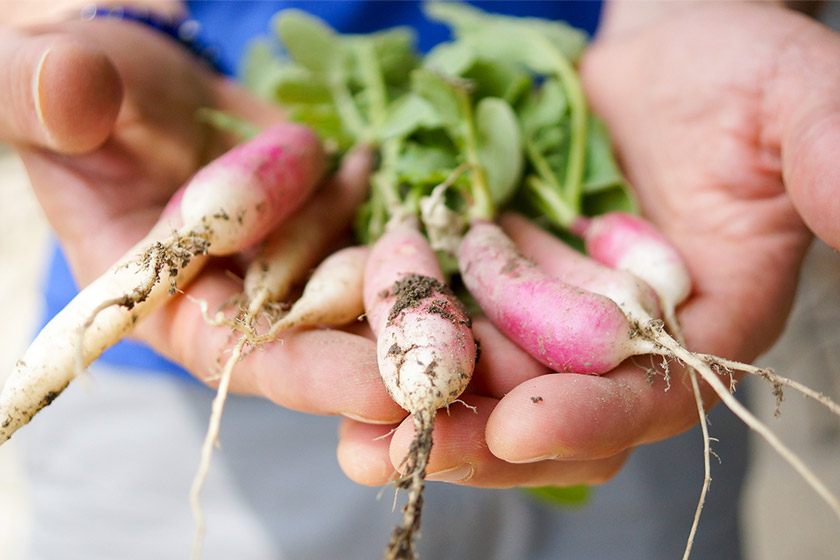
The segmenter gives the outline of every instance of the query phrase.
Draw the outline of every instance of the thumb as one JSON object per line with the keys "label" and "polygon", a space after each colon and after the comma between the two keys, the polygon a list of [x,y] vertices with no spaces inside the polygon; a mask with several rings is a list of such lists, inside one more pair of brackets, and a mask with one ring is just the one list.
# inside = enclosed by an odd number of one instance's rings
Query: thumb
{"label": "thumb", "polygon": [[778,120],[783,176],[787,191],[796,209],[805,223],[814,234],[835,249],[840,250],[840,99],[836,96],[840,85],[840,68],[836,63],[840,54],[840,36],[825,29],[824,34],[816,35],[812,44],[800,50],[809,53],[809,60],[792,60],[781,69],[775,91],[778,101]]}
{"label": "thumb", "polygon": [[4,101],[0,106],[0,139],[13,144],[34,145],[69,154],[87,152],[100,145],[110,134],[122,102],[122,85],[117,71],[104,53],[89,42],[64,34],[26,35],[12,29],[0,29],[0,96]]}

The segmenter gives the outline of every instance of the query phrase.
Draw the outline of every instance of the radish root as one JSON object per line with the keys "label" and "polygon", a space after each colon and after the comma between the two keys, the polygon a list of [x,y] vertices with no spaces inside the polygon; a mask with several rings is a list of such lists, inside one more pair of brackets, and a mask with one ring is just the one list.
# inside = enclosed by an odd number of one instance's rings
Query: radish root
{"label": "radish root", "polygon": [[423,503],[423,491],[425,487],[426,470],[432,447],[432,435],[436,410],[423,408],[412,415],[415,432],[415,436],[408,453],[403,462],[406,471],[394,482],[397,490],[408,490],[406,504],[402,507],[403,517],[402,523],[394,527],[384,555],[384,560],[414,560],[416,557],[414,545],[419,533]]}

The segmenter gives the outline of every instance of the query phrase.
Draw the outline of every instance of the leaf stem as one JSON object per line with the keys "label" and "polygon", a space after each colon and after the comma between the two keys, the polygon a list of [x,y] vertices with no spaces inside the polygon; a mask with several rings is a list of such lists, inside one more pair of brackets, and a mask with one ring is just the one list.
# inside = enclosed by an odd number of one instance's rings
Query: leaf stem
{"label": "leaf stem", "polygon": [[583,178],[585,165],[587,129],[587,104],[583,90],[576,72],[570,61],[558,50],[553,47],[556,71],[561,83],[565,90],[568,101],[571,121],[571,134],[568,161],[563,188],[563,194],[572,208],[579,208],[582,197]]}
{"label": "leaf stem", "polygon": [[478,151],[478,141],[470,96],[465,87],[458,86],[455,89],[463,118],[463,133],[464,151],[471,173],[471,187],[472,203],[468,212],[470,219],[481,219],[492,220],[495,216],[495,207],[489,187],[485,171],[480,161]]}

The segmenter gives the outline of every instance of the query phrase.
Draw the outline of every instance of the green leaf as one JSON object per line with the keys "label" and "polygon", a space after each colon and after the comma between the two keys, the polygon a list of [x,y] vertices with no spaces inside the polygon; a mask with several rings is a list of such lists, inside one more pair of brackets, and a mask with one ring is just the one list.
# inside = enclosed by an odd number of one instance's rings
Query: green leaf
{"label": "green leaf", "polygon": [[582,214],[589,216],[598,215],[614,211],[621,211],[631,213],[638,213],[639,209],[636,201],[632,194],[626,186],[622,185],[598,191],[584,196],[582,202]]}
{"label": "green leaf", "polygon": [[243,62],[243,82],[247,88],[264,98],[273,99],[274,86],[277,80],[277,75],[281,65],[276,54],[274,43],[264,38],[252,41],[246,51],[246,55]]}
{"label": "green leaf", "polygon": [[412,70],[418,65],[418,58],[415,47],[416,39],[412,29],[403,27],[389,29],[372,34],[370,38],[373,44],[379,66],[386,84],[394,86],[401,86],[406,83]]}
{"label": "green leaf", "polygon": [[584,194],[588,194],[608,189],[625,187],[625,179],[613,155],[611,140],[606,125],[594,115],[590,115],[588,128],[586,164],[585,169],[583,190]]}
{"label": "green leaf", "polygon": [[562,22],[535,18],[517,17],[486,13],[476,8],[457,2],[427,2],[424,6],[429,17],[447,24],[452,27],[457,37],[466,41],[484,58],[525,64],[535,71],[542,73],[553,73],[558,54],[574,62],[579,58],[587,41],[587,34]]}
{"label": "green leaf", "polygon": [[354,142],[353,138],[345,129],[342,121],[333,105],[329,104],[300,104],[287,107],[290,120],[304,124],[313,129],[323,141],[332,144],[330,148],[342,150],[349,148]]}
{"label": "green leaf", "polygon": [[396,163],[396,172],[399,179],[405,183],[426,185],[432,187],[445,181],[457,164],[457,160],[453,147],[442,142],[424,143],[413,141],[407,141]]}
{"label": "green leaf", "polygon": [[386,140],[392,138],[405,138],[421,128],[429,129],[438,128],[446,124],[446,119],[429,100],[415,93],[409,93],[392,102],[389,106],[377,136],[381,140]]}
{"label": "green leaf", "polygon": [[540,131],[546,127],[556,128],[569,119],[567,97],[560,81],[552,78],[545,81],[542,86],[520,104],[518,108],[518,113],[524,133],[534,139]]}
{"label": "green leaf", "polygon": [[287,65],[276,68],[275,72],[272,95],[275,100],[282,105],[302,103],[311,104],[330,103],[332,99],[328,86],[315,74],[303,67],[292,65]]}
{"label": "green leaf", "polygon": [[426,69],[418,69],[411,73],[411,88],[415,93],[428,101],[435,108],[443,123],[447,126],[457,127],[463,120],[464,116],[461,110],[455,85],[442,76]]}
{"label": "green leaf", "polygon": [[477,59],[475,63],[461,74],[465,78],[472,84],[472,94],[474,99],[480,99],[484,97],[496,97],[504,99],[509,102],[514,101],[526,90],[530,88],[532,81],[532,77],[519,66]]}
{"label": "green leaf", "polygon": [[566,506],[578,507],[587,503],[591,497],[592,492],[590,487],[586,485],[576,485],[567,487],[547,486],[523,489],[525,492],[540,501],[548,504],[561,507]]}
{"label": "green leaf", "polygon": [[274,22],[275,31],[290,55],[296,62],[313,71],[326,71],[334,61],[340,48],[340,42],[332,28],[318,18],[296,9],[288,9],[279,13]]}
{"label": "green leaf", "polygon": [[452,76],[461,76],[476,62],[478,55],[472,46],[462,41],[457,41],[440,44],[433,48],[425,57],[423,63],[424,67],[438,74],[442,74]]}
{"label": "green leaf", "polygon": [[497,206],[502,206],[511,198],[519,184],[523,169],[524,163],[519,125],[512,109],[503,99],[488,97],[481,100],[476,107],[475,116],[479,160],[485,171],[492,199]]}

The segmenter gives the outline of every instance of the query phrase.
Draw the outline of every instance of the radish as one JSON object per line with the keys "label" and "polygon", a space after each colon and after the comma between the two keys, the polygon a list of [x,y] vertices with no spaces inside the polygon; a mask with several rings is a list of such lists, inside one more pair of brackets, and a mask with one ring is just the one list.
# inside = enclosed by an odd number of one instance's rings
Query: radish
{"label": "radish", "polygon": [[[349,226],[355,211],[366,195],[371,161],[369,150],[361,147],[346,156],[339,172],[292,216],[268,235],[255,259],[248,267],[244,278],[242,311],[233,319],[225,319],[221,311],[211,323],[227,325],[241,333],[221,371],[198,470],[193,481],[190,498],[196,526],[192,552],[192,558],[200,558],[205,525],[200,503],[200,493],[209,471],[213,447],[217,440],[225,403],[234,368],[248,345],[255,347],[273,341],[282,330],[323,325],[337,326],[351,322],[363,313],[362,284],[364,266],[369,250],[364,247],[346,248],[335,253],[318,265],[319,260]],[[264,334],[256,333],[256,323],[261,313],[283,303],[295,283],[300,281],[317,264],[316,269],[300,297],[285,316],[274,322]],[[207,304],[200,302],[204,310]]]}
{"label": "radish", "polygon": [[571,285],[550,276],[523,257],[499,227],[491,222],[476,219],[463,239],[459,253],[459,264],[463,281],[489,319],[512,340],[541,362],[557,371],[596,374],[607,373],[631,355],[651,353],[656,350],[654,345],[639,338],[625,315],[616,303],[604,296]]}
{"label": "radish", "polygon": [[[632,355],[649,354],[678,359],[687,365],[703,429],[708,473],[709,440],[695,368],[729,407],[770,442],[838,512],[838,502],[781,443],[731,396],[716,373],[738,370],[770,378],[777,389],[793,383],[765,370],[686,350],[676,318],[676,307],[690,294],[690,280],[679,253],[641,218],[615,211],[635,208],[628,186],[615,159],[607,128],[589,110],[574,66],[586,42],[582,36],[558,22],[485,14],[466,5],[432,2],[426,12],[450,26],[456,39],[433,50],[417,67],[407,42],[370,36],[340,36],[323,23],[295,12],[280,18],[279,33],[291,57],[280,60],[271,76],[260,72],[260,87],[282,103],[292,102],[294,114],[322,131],[336,146],[365,139],[380,146],[381,161],[372,181],[372,192],[356,223],[362,240],[379,240],[367,268],[365,299],[370,325],[379,338],[378,351],[383,380],[394,399],[413,414],[417,436],[397,487],[411,488],[402,525],[395,530],[386,557],[411,557],[419,520],[423,472],[431,441],[432,414],[425,412],[429,393],[447,404],[447,389],[455,396],[462,388],[428,376],[420,367],[395,376],[408,363],[400,356],[412,322],[390,325],[391,310],[380,301],[434,274],[417,271],[438,269],[415,226],[400,217],[421,215],[423,232],[431,239],[447,272],[460,268],[464,282],[492,322],[513,341],[552,369],[597,375],[605,373]],[[511,200],[530,203],[535,216],[583,237],[592,259],[555,245],[503,217],[502,222],[544,270],[524,259],[492,222]],[[838,413],[836,405],[805,388],[806,393]],[[262,49],[254,59],[253,68],[263,67],[268,53]],[[342,126],[323,118],[325,107]],[[411,337],[408,347],[426,348]],[[603,215],[588,219],[583,212]]]}
{"label": "radish", "polygon": [[[840,518],[840,501],[786,445],[735,398],[719,378],[717,372],[735,370],[767,376],[772,374],[749,365],[689,351],[667,334],[655,320],[644,323],[627,317],[617,304],[605,297],[567,284],[551,276],[523,257],[498,225],[476,219],[462,241],[459,252],[459,264],[463,281],[489,319],[512,340],[538,360],[560,372],[604,374],[631,356],[645,354],[676,358],[695,371],[709,384],[719,398],[744,422],[763,437],[812,486]],[[694,385],[698,406],[702,410],[698,387]],[[828,407],[837,413],[838,407],[831,402]]]}
{"label": "radish", "polygon": [[282,330],[319,326],[337,326],[349,323],[359,318],[364,312],[362,291],[365,263],[370,250],[366,247],[349,247],[340,250],[325,259],[315,270],[299,298],[284,317],[274,323],[265,335],[250,337],[244,332],[235,344],[220,376],[220,382],[213,403],[208,429],[202,449],[201,460],[191,488],[190,498],[196,526],[191,557],[195,559],[200,558],[205,525],[199,499],[202,487],[209,471],[213,448],[217,441],[224,407],[234,366],[241,358],[246,345],[250,343],[255,346],[275,340]]}
{"label": "radish", "polygon": [[656,292],[646,283],[636,276],[624,270],[610,268],[578,252],[555,236],[537,226],[522,216],[509,212],[501,215],[500,224],[520,251],[547,273],[569,284],[607,297],[616,303],[629,318],[640,321],[648,321],[661,316],[660,302]]}
{"label": "radish", "polygon": [[419,529],[425,471],[432,445],[432,433],[437,409],[448,406],[456,400],[467,386],[475,366],[476,348],[467,311],[443,282],[443,275],[434,253],[425,237],[419,232],[415,218],[395,218],[390,221],[385,233],[374,245],[365,273],[364,301],[369,323],[377,339],[377,353],[381,377],[391,397],[412,415],[415,429],[415,438],[408,456],[404,460],[405,471],[397,481],[397,489],[409,489],[402,525],[395,527],[385,554],[386,559],[415,559],[414,542]]}
{"label": "radish", "polygon": [[284,124],[274,127],[224,154],[196,174],[170,202],[158,223],[145,238],[99,278],[83,290],[45,326],[15,366],[0,395],[0,443],[5,441],[61,392],[79,373],[131,330],[135,323],[160,306],[199,271],[204,260],[194,258],[199,255],[224,255],[241,250],[253,244],[292,212],[308,195],[321,178],[326,164],[325,154],[313,133],[299,125]]}
{"label": "radish", "polygon": [[585,243],[587,254],[596,260],[611,267],[628,271],[646,282],[659,296],[666,323],[675,334],[680,332],[676,318],[676,308],[691,292],[691,278],[683,259],[677,250],[663,234],[644,218],[624,212],[611,212],[590,218],[578,216],[569,229],[582,237]]}

